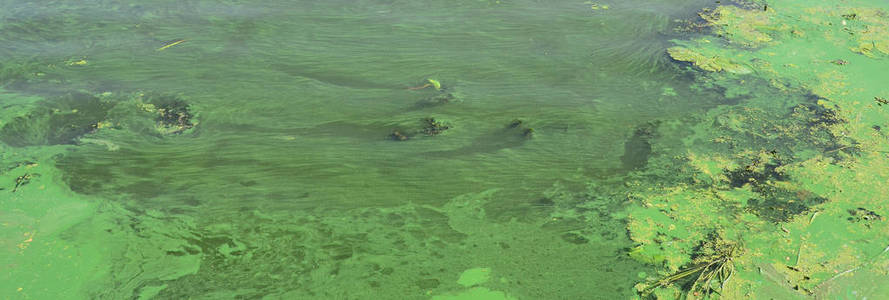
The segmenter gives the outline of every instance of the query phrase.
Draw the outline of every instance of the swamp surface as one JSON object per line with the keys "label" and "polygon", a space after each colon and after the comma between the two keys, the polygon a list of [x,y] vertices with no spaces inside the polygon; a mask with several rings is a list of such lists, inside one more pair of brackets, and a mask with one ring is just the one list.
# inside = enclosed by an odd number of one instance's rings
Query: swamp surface
{"label": "swamp surface", "polygon": [[0,299],[735,299],[876,298],[889,292],[880,282],[889,281],[889,163],[889,122],[889,4],[880,1],[798,0],[751,1],[653,0],[600,1],[496,0],[416,1],[384,0],[326,1],[0,1]]}

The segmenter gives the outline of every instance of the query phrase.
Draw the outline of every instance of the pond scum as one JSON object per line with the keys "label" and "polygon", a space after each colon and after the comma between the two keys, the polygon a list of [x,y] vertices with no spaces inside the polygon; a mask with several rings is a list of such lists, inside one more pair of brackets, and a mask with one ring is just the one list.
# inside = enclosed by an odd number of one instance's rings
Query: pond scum
{"label": "pond scum", "polygon": [[[600,218],[626,219],[626,232],[634,245],[620,254],[658,269],[656,274],[639,273],[633,294],[639,299],[737,299],[878,298],[889,294],[889,184],[889,9],[887,2],[855,0],[776,0],[737,2],[701,10],[699,20],[688,20],[680,29],[697,38],[677,41],[663,53],[675,62],[676,71],[695,77],[695,89],[722,92],[727,102],[700,115],[648,123],[637,130],[635,146],[644,146],[645,163],[629,160],[632,172],[590,186],[584,193],[565,192],[558,184],[539,201],[551,220],[575,220],[581,223]],[[535,244],[539,239],[518,240],[512,247],[478,230],[495,226],[501,233],[527,237],[528,228],[516,223],[494,224],[484,219],[484,202],[497,190],[459,197],[440,208],[420,206],[357,210],[347,215],[320,212],[268,214],[255,210],[230,213],[248,215],[255,229],[228,224],[227,214],[203,221],[201,234],[177,229],[198,227],[192,219],[169,221],[162,211],[148,210],[141,217],[128,217],[121,205],[69,200],[80,197],[48,181],[61,176],[51,163],[65,164],[64,145],[85,145],[103,151],[119,151],[120,147],[105,130],[124,129],[158,139],[198,131],[199,115],[180,96],[137,92],[118,94],[69,93],[37,106],[34,98],[6,94],[0,127],[1,192],[51,199],[30,207],[10,201],[0,203],[4,230],[0,246],[3,265],[36,269],[51,264],[82,275],[82,282],[113,282],[115,288],[85,287],[96,298],[186,298],[194,295],[258,297],[269,294],[264,285],[248,286],[251,281],[304,287],[305,291],[280,294],[285,298],[332,296],[324,278],[339,276],[380,286],[378,279],[395,273],[384,259],[364,265],[349,260],[361,250],[370,253],[406,249],[423,269],[425,257],[444,256],[422,241],[430,234],[441,245],[464,240],[481,245],[497,245],[491,253]],[[75,262],[63,241],[32,243],[39,236],[75,225],[85,227],[129,227],[139,239],[107,228],[107,235],[132,244],[114,245],[124,257],[109,259],[100,251],[79,253]],[[468,267],[456,283],[468,289],[439,293],[440,282],[432,274],[415,284],[434,299],[513,299],[505,292],[484,286],[495,269]],[[54,86],[58,80],[43,75],[44,64],[0,65],[0,78],[9,89],[34,82]],[[592,229],[574,225],[553,241],[583,244],[592,236],[624,234],[621,228]],[[101,186],[88,179],[64,178],[81,195],[100,193]],[[70,280],[60,273],[40,278],[44,291],[28,291],[36,295],[50,295],[48,286]],[[85,221],[90,211],[118,211],[118,219]],[[213,282],[238,282],[244,285],[238,291],[209,291]],[[38,261],[12,260],[28,248],[46,252]],[[428,136],[449,128],[442,122],[424,118]],[[7,276],[0,277],[3,293],[23,288]],[[97,272],[92,266],[109,263],[118,267],[116,275]],[[534,131],[518,120],[509,125],[528,136]],[[549,223],[536,225],[530,236],[546,236]],[[406,290],[416,278],[399,278],[396,290]],[[237,276],[252,273],[258,268],[275,272],[256,272],[249,280]],[[90,63],[76,59],[66,65],[73,68]],[[270,234],[256,238],[255,228]],[[279,278],[281,273],[309,275]],[[366,246],[370,239],[383,246]],[[565,286],[584,283],[576,278]],[[146,261],[135,267],[129,260]],[[429,80],[436,90],[442,84]]]}
{"label": "pond scum", "polygon": [[663,122],[651,143],[654,153],[646,169],[630,174],[628,197],[637,204],[628,210],[628,231],[636,246],[628,251],[631,257],[659,267],[661,272],[636,285],[642,299],[709,299],[879,298],[889,294],[889,238],[889,228],[884,217],[889,215],[889,142],[886,131],[889,109],[885,100],[889,95],[889,5],[882,1],[778,0],[734,3],[700,11],[700,20],[680,29],[702,32],[696,39],[677,41],[667,52],[682,69],[695,75],[699,87],[721,89],[732,103],[684,121]]}

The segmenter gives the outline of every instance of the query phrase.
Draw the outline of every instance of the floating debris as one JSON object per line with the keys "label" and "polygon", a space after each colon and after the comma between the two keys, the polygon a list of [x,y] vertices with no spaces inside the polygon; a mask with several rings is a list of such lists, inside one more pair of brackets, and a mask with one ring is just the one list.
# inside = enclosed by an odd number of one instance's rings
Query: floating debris
{"label": "floating debris", "polygon": [[429,136],[434,136],[440,134],[446,130],[450,129],[450,126],[444,125],[442,122],[438,121],[431,117],[427,118],[423,119],[424,127],[421,132]]}
{"label": "floating debris", "polygon": [[409,139],[409,137],[398,130],[395,130],[388,136],[392,139],[398,141],[405,141]]}
{"label": "floating debris", "polygon": [[532,128],[527,128],[522,131],[522,135],[527,138],[532,138],[534,134],[535,130]]}
{"label": "floating debris", "polygon": [[15,179],[15,185],[12,191],[13,192],[15,192],[21,187],[28,184],[34,176],[39,174],[33,174],[27,173],[25,174],[20,176]]}
{"label": "floating debris", "polygon": [[421,134],[428,136],[436,136],[451,128],[451,126],[432,117],[428,117],[421,120],[419,127],[412,127],[415,129],[407,129],[399,128],[393,129],[388,138],[395,141],[406,141],[412,138],[414,135]]}
{"label": "floating debris", "polygon": [[176,39],[170,41],[164,42],[164,45],[156,50],[157,51],[161,51],[166,49],[180,44],[185,42],[187,40],[181,39]]}
{"label": "floating debris", "polygon": [[519,129],[520,131],[520,135],[526,138],[532,138],[534,134],[535,130],[533,128],[525,126],[523,125],[526,125],[524,121],[520,119],[513,119],[507,126],[507,130],[515,129]]}
{"label": "floating debris", "polygon": [[707,240],[699,248],[700,252],[694,260],[692,266],[665,277],[650,285],[646,284],[642,284],[637,287],[641,289],[641,294],[643,298],[648,296],[657,288],[667,286],[687,278],[694,278],[693,282],[690,286],[686,286],[685,292],[697,299],[697,297],[708,296],[714,293],[718,293],[732,277],[735,271],[734,262],[734,258],[738,257],[742,253],[740,246],[736,243],[723,240],[717,236],[711,240]]}
{"label": "floating debris", "polygon": [[850,215],[847,220],[854,223],[864,222],[865,226],[869,228],[871,227],[871,223],[875,221],[883,221],[882,216],[871,210],[866,209],[861,207],[857,207],[859,208],[847,210]]}
{"label": "floating debris", "polygon": [[81,66],[85,66],[89,64],[89,63],[85,58],[81,58],[79,59],[71,59],[65,62],[65,65],[70,66],[76,67]]}
{"label": "floating debris", "polygon": [[178,134],[192,128],[196,125],[192,112],[188,103],[177,96],[171,95],[157,95],[159,94],[148,95],[140,94],[140,102],[143,97],[145,101],[138,104],[141,108],[144,111],[156,114],[155,120],[157,124],[156,129],[162,134]]}
{"label": "floating debris", "polygon": [[426,80],[426,83],[422,84],[423,85],[413,87],[409,87],[408,90],[419,90],[424,89],[430,87],[434,87],[436,91],[441,91],[442,87],[441,83],[437,80],[431,78]]}

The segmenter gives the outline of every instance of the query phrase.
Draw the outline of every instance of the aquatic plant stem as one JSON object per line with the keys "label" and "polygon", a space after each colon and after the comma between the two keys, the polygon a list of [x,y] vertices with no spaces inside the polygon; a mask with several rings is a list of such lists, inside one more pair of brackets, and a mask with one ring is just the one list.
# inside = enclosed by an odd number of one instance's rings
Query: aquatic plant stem
{"label": "aquatic plant stem", "polygon": [[889,245],[885,249],[878,254],[874,256],[871,260],[866,263],[845,271],[841,272],[822,282],[816,286],[813,290],[817,290],[818,289],[825,284],[829,283],[831,281],[844,275],[855,271],[861,268],[871,264],[875,261],[882,255],[889,251]]}

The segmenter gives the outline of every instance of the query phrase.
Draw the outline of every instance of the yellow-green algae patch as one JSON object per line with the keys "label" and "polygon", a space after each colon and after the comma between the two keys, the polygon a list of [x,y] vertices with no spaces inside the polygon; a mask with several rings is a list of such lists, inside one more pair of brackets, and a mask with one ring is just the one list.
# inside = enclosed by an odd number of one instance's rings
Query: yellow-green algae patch
{"label": "yellow-green algae patch", "polygon": [[735,63],[728,59],[716,56],[709,56],[697,51],[682,47],[672,47],[667,50],[668,54],[674,59],[678,61],[690,62],[700,69],[707,71],[716,72],[723,71],[738,74],[747,74],[751,72],[750,69],[742,65]]}
{"label": "yellow-green algae patch", "polygon": [[460,276],[457,282],[458,284],[467,288],[466,290],[448,293],[440,295],[436,295],[431,298],[434,300],[483,300],[509,300],[514,298],[501,291],[492,290],[488,288],[480,286],[479,285],[486,283],[491,279],[491,268],[484,268],[480,267],[465,270]]}
{"label": "yellow-green algae patch", "polygon": [[705,10],[699,14],[713,30],[716,35],[727,37],[731,43],[747,47],[757,47],[764,46],[773,41],[771,34],[780,29],[788,28],[788,24],[775,25],[772,15],[776,12],[765,7],[761,10],[757,9],[746,9],[736,6],[720,6],[712,10]]}
{"label": "yellow-green algae patch", "polygon": [[457,283],[464,286],[469,287],[487,282],[490,278],[491,274],[491,268],[473,268],[464,271],[461,275]]}
{"label": "yellow-green algae patch", "polygon": [[[61,184],[62,176],[53,165],[55,158],[67,150],[67,146],[34,147],[16,148],[0,143],[0,161],[6,162],[0,168],[0,267],[0,298],[19,299],[47,299],[65,295],[73,299],[89,298],[89,287],[71,284],[71,276],[78,276],[80,281],[98,285],[111,269],[103,266],[103,261],[117,242],[97,240],[91,243],[74,243],[69,239],[72,235],[89,236],[100,235],[100,230],[77,225],[91,222],[100,206],[93,199],[73,193]],[[20,116],[24,115],[43,98],[23,96],[0,89],[0,97],[5,106],[0,112],[0,127]]]}
{"label": "yellow-green algae patch", "polygon": [[[889,121],[889,89],[884,81],[889,77],[889,42],[889,2],[817,0],[813,1],[782,0],[720,7],[700,13],[714,36],[679,42],[667,52],[673,59],[691,63],[704,72],[697,75],[701,87],[724,89],[726,97],[740,101],[737,105],[719,107],[695,119],[697,123],[684,131],[681,144],[688,148],[677,154],[664,144],[662,151],[671,155],[653,159],[652,165],[680,169],[684,182],[641,187],[629,195],[639,205],[629,210],[629,235],[638,245],[629,251],[629,257],[663,267],[662,273],[639,285],[640,291],[651,286],[657,279],[668,278],[694,268],[700,246],[718,239],[740,243],[745,250],[733,260],[735,271],[731,277],[710,287],[719,293],[688,292],[681,282],[662,286],[648,296],[660,299],[674,299],[680,297],[730,299],[879,298],[888,292],[882,283],[889,281],[889,201],[889,136],[886,132]],[[741,64],[750,72],[731,72],[724,65]]]}

